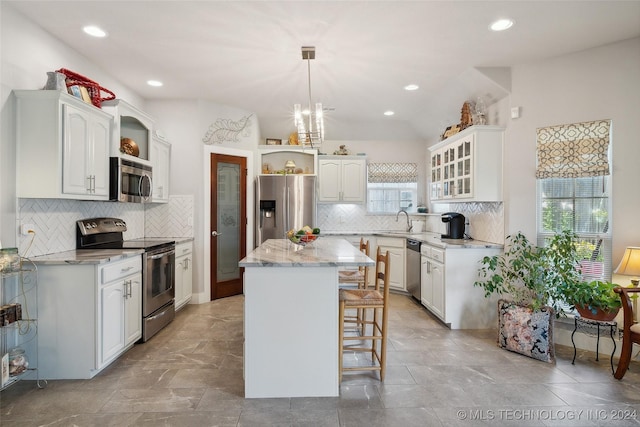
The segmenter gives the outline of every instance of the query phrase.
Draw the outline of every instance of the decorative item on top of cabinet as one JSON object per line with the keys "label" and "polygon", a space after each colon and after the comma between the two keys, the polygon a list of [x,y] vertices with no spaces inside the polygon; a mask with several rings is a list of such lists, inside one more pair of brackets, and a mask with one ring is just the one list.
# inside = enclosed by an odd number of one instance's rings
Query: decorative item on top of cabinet
{"label": "decorative item on top of cabinet", "polygon": [[351,156],[340,155],[336,156],[321,156],[318,162],[319,177],[318,200],[320,202],[355,203],[364,203],[366,199],[366,158],[362,156]]}
{"label": "decorative item on top of cabinet", "polygon": [[470,103],[466,101],[463,105],[461,112],[461,130],[463,130],[473,125],[473,119],[472,119]]}
{"label": "decorative item on top of cabinet", "polygon": [[62,91],[44,90],[14,90],[16,105],[17,196],[24,198],[39,198],[93,200],[109,200],[109,148],[113,119],[111,115]]}
{"label": "decorative item on top of cabinet", "polygon": [[153,171],[153,180],[152,203],[168,203],[170,194],[169,190],[170,186],[170,170],[171,148],[171,144],[164,138],[164,134],[160,131],[154,131],[152,143],[152,150],[151,155]]}
{"label": "decorative item on top of cabinet", "polygon": [[175,310],[178,310],[190,302],[192,295],[193,269],[192,262],[192,241],[191,240],[176,244],[175,255]]}
{"label": "decorative item on top of cabinet", "polygon": [[430,152],[430,173],[429,192],[431,202],[443,201],[452,202],[469,202],[473,201],[482,202],[497,202],[503,200],[502,187],[502,168],[504,129],[494,126],[471,126],[456,135],[429,148]]}
{"label": "decorative item on top of cabinet", "polygon": [[[112,136],[110,148],[110,156],[115,157],[122,157],[140,163],[151,165],[151,159],[150,154],[152,145],[153,125],[153,119],[148,115],[125,101],[121,99],[103,101],[101,108],[114,116]],[[136,142],[139,149],[139,156],[133,156],[125,152],[121,151],[121,142],[122,138],[128,138]]]}
{"label": "decorative item on top of cabinet", "polygon": [[285,165],[289,160],[293,161],[296,165],[292,173],[297,173],[315,175],[318,155],[318,150],[306,148],[303,146],[275,146],[259,145],[261,160],[259,164],[261,169],[256,173],[267,174],[286,174]]}
{"label": "decorative item on top of cabinet", "polygon": [[37,387],[43,388],[47,382],[39,378],[38,361],[38,306],[37,273],[35,266],[26,259],[22,259],[17,269],[7,268],[0,271],[0,357],[2,361],[2,374],[0,378],[0,390],[4,390],[21,380],[35,380]]}

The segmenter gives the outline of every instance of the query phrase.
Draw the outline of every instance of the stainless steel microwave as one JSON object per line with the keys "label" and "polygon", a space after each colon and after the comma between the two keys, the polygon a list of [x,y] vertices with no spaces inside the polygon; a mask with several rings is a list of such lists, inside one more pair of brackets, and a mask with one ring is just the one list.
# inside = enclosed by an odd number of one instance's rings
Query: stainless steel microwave
{"label": "stainless steel microwave", "polygon": [[123,202],[142,203],[150,201],[152,193],[152,167],[144,164],[128,160],[118,157],[110,157],[110,200]]}

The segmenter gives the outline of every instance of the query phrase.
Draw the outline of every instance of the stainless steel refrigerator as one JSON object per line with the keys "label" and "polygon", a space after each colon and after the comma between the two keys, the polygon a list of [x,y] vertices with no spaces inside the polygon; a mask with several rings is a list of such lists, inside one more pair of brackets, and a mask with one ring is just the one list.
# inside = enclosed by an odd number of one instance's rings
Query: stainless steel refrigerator
{"label": "stainless steel refrigerator", "polygon": [[301,229],[305,224],[315,228],[316,212],[316,176],[302,175],[259,175],[256,180],[256,236],[255,241],[257,246],[269,239],[279,239],[286,238],[286,232],[291,229]]}

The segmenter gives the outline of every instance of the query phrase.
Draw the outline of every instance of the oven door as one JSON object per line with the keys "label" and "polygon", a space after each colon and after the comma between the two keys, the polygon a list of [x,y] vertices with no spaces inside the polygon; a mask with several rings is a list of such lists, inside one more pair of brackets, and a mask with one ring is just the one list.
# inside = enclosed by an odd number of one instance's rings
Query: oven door
{"label": "oven door", "polygon": [[161,307],[174,300],[175,292],[175,265],[175,247],[169,248],[164,248],[159,250],[146,252],[143,264],[144,273],[143,282],[143,316],[146,317],[150,315]]}

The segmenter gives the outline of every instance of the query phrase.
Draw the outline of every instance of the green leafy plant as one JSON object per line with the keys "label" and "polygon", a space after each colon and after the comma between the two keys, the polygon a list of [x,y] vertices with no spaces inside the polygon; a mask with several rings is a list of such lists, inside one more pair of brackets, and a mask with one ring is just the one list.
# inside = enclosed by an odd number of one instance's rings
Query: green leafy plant
{"label": "green leafy plant", "polygon": [[504,253],[490,257],[484,257],[481,261],[482,266],[479,270],[480,280],[476,281],[473,285],[484,288],[486,298],[493,294],[508,294],[517,304],[529,306],[534,310],[538,310],[544,306],[551,306],[558,315],[563,312],[562,306],[565,288],[581,281],[580,272],[576,269],[579,259],[573,240],[576,236],[572,231],[565,231],[554,235],[545,247],[533,246],[522,233],[507,237]]}
{"label": "green leafy plant", "polygon": [[570,304],[572,308],[581,307],[585,308],[595,315],[599,309],[604,312],[617,312],[621,307],[621,301],[619,295],[612,290],[619,285],[606,281],[594,280],[592,281],[583,281],[567,284],[562,290],[563,298]]}

